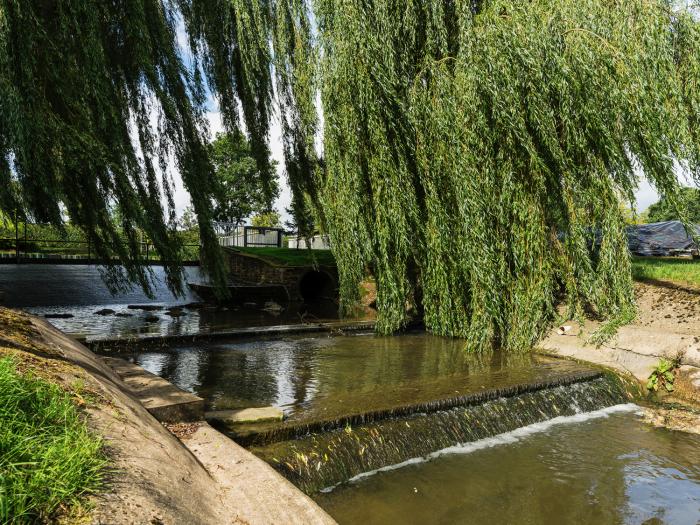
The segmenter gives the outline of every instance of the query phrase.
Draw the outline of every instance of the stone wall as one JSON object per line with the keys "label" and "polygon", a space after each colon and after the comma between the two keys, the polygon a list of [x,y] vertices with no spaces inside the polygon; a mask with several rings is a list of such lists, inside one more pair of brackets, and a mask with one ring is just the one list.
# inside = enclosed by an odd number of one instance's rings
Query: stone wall
{"label": "stone wall", "polygon": [[336,267],[326,266],[319,266],[315,268],[309,265],[305,266],[287,266],[275,265],[269,261],[251,254],[239,252],[231,249],[224,251],[228,264],[230,275],[234,281],[249,284],[261,285],[278,284],[286,287],[291,302],[304,302],[304,297],[302,293],[302,281],[306,278],[312,273],[319,273],[328,278],[324,286],[328,290],[332,289],[331,293],[337,296],[338,282],[338,275]]}

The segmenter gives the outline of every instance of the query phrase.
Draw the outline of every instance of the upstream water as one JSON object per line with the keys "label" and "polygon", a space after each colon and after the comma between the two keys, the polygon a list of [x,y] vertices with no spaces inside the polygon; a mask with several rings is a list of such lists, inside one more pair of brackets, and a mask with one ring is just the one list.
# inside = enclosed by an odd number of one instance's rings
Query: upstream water
{"label": "upstream water", "polygon": [[[270,311],[232,307],[176,308],[200,301],[199,297],[187,288],[183,297],[175,297],[166,286],[163,267],[153,266],[153,297],[149,298],[138,287],[114,297],[104,284],[97,266],[61,264],[1,264],[0,269],[0,305],[22,309],[39,316],[49,316],[52,324],[66,333],[89,340],[106,339],[144,335],[152,336],[197,334],[253,326],[270,326],[299,322],[299,315],[290,311]],[[200,283],[206,280],[197,267],[185,267],[185,276],[188,283]],[[105,309],[113,310],[107,316],[96,313]],[[132,307],[143,305],[156,309],[147,310]]]}

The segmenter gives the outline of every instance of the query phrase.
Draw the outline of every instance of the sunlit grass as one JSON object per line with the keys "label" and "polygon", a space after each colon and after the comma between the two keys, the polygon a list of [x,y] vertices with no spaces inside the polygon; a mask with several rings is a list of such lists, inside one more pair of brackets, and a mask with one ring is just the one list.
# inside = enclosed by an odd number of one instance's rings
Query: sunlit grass
{"label": "sunlit grass", "polygon": [[105,460],[101,441],[90,432],[69,394],[56,385],[17,371],[15,360],[7,358],[0,360],[0,524],[23,524],[52,521],[57,515],[73,514],[84,505],[86,496],[100,487]]}
{"label": "sunlit grass", "polygon": [[635,280],[654,280],[665,281],[695,286],[700,286],[700,260],[696,259],[639,257],[633,259],[632,269]]}
{"label": "sunlit grass", "polygon": [[289,266],[311,265],[315,264],[322,265],[335,265],[335,260],[330,250],[319,250],[297,249],[270,247],[235,247],[236,250],[254,255],[269,260],[274,263]]}

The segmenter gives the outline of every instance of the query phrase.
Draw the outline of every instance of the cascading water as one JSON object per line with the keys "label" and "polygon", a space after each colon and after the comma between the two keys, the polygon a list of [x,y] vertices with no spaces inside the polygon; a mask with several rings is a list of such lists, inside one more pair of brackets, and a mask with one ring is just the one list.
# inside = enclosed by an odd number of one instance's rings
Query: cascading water
{"label": "cascading water", "polygon": [[598,374],[586,376],[573,376],[560,379],[559,387],[548,384],[524,385],[498,395],[480,392],[477,398],[468,396],[453,399],[452,403],[416,406],[413,413],[406,406],[398,413],[384,415],[390,419],[383,419],[377,415],[364,424],[353,426],[346,420],[346,426],[325,432],[319,426],[316,432],[283,441],[274,441],[274,437],[283,438],[284,434],[262,434],[258,439],[267,443],[251,446],[252,451],[267,461],[284,475],[309,494],[345,481],[366,472],[409,461],[461,443],[466,443],[493,436],[557,417],[592,411],[629,401],[625,389],[616,376]]}

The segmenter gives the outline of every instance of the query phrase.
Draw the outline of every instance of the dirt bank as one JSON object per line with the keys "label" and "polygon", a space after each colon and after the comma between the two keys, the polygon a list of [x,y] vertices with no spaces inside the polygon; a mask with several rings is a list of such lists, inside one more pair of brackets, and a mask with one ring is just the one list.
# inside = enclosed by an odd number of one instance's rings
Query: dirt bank
{"label": "dirt bank", "polygon": [[[115,525],[128,524],[198,524],[259,523],[333,523],[332,519],[306,497],[268,467],[232,442],[222,443],[218,450],[235,450],[238,455],[235,460],[246,465],[248,473],[234,481],[224,476],[226,484],[222,484],[222,473],[210,472],[206,467],[220,469],[231,457],[212,458],[209,465],[194,456],[175,435],[155,420],[131,394],[118,376],[86,348],[57,330],[45,321],[0,307],[0,356],[11,355],[19,361],[21,370],[29,370],[72,391],[87,414],[90,427],[104,438],[112,467],[108,475],[108,484],[103,494],[94,499],[93,523]],[[194,436],[202,435],[195,427]]]}
{"label": "dirt bank", "polygon": [[[588,338],[601,324],[593,320],[588,320],[582,325],[573,321],[569,321],[554,329],[542,343],[541,348],[547,353],[574,358],[606,366],[635,377],[644,387],[649,376],[662,358],[678,359],[681,366],[676,371],[675,390],[672,395],[661,391],[656,397],[666,405],[648,412],[647,419],[652,423],[672,428],[700,432],[700,416],[696,409],[700,406],[700,290],[667,283],[635,283],[638,314],[634,322],[621,328],[611,340],[599,347],[588,343]],[[684,412],[683,405],[689,408]]]}

